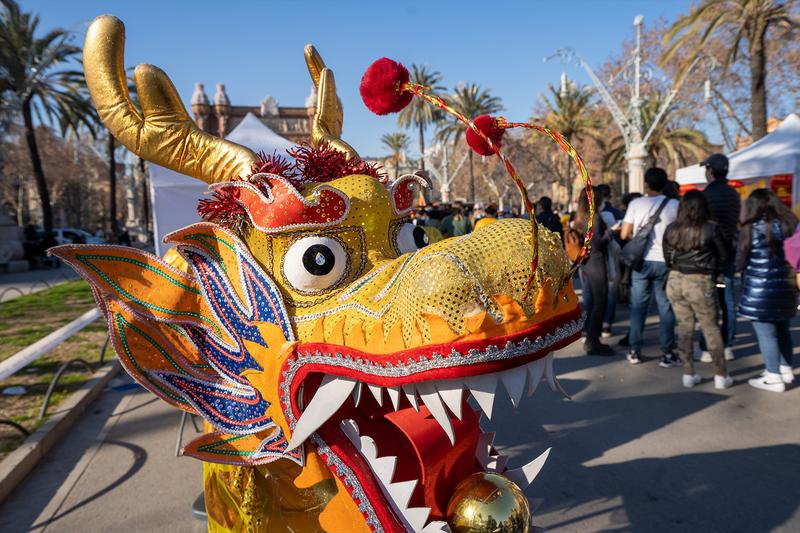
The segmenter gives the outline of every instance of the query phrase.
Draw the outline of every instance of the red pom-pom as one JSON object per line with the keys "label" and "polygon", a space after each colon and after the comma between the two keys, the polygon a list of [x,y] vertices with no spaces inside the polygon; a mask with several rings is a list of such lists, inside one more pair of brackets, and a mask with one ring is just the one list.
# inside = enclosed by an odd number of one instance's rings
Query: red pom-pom
{"label": "red pom-pom", "polygon": [[408,105],[413,97],[413,94],[407,91],[401,91],[401,87],[410,80],[408,71],[403,65],[388,58],[384,57],[373,62],[362,77],[360,88],[360,93],[367,108],[377,115],[383,115],[398,112]]}
{"label": "red pom-pom", "polygon": [[[473,124],[483,133],[488,137],[497,148],[501,147],[502,138],[505,132],[505,129],[498,127],[495,122],[495,118],[489,115],[481,115],[473,120]],[[492,149],[475,131],[468,127],[466,131],[466,140],[471,149],[480,155],[487,156],[495,153]]]}

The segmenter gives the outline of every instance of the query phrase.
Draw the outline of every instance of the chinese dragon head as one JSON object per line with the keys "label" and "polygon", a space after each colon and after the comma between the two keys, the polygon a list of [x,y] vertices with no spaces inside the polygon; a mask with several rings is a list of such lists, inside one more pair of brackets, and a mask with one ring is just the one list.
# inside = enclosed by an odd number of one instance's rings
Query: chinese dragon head
{"label": "chinese dragon head", "polygon": [[209,183],[213,195],[200,206],[206,220],[172,233],[167,238],[181,258],[169,261],[127,246],[67,245],[52,250],[92,284],[120,361],[133,378],[169,404],[205,419],[210,430],[186,446],[183,453],[204,460],[205,494],[211,531],[451,531],[447,515],[448,502],[461,481],[478,473],[497,473],[524,489],[540,469],[546,454],[519,469],[509,469],[479,424],[481,412],[490,419],[495,395],[505,388],[515,406],[544,379],[556,388],[551,352],[579,338],[582,313],[568,278],[569,263],[557,235],[537,229],[537,259],[531,285],[531,223],[523,219],[500,220],[465,236],[430,243],[422,229],[409,223],[408,214],[426,181],[419,175],[406,175],[389,183],[340,138],[342,115],[331,72],[311,45],[306,48],[306,63],[319,92],[311,146],[290,153],[294,160],[261,155],[197,129],[164,71],[150,65],[138,65],[134,74],[139,105],[130,100],[123,60],[124,25],[112,16],[101,16],[88,29],[83,57],[87,83],[101,120],[126,147],[139,156]]}

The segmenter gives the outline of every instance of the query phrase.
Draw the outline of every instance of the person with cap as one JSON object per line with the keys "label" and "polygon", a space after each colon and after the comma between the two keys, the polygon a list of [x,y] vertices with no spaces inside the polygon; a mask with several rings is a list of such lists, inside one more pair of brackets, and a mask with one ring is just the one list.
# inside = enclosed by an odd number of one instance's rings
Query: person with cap
{"label": "person with cap", "polygon": [[[717,223],[728,246],[730,260],[719,265],[719,274],[722,279],[717,279],[718,297],[722,313],[721,331],[724,347],[725,360],[734,359],[732,347],[736,331],[736,309],[734,285],[735,279],[735,267],[733,259],[737,247],[741,206],[741,198],[738,192],[729,185],[727,178],[729,166],[728,158],[723,154],[715,153],[699,164],[704,167],[708,184],[703,191],[711,212],[713,220]],[[711,355],[705,350],[705,340],[701,337],[702,361],[711,363]]]}

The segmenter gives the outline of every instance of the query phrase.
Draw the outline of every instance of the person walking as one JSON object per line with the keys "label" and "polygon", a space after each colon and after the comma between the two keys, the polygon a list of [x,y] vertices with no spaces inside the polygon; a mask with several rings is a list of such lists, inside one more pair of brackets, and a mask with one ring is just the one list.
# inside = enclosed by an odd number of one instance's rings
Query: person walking
{"label": "person walking", "polygon": [[680,361],[673,353],[675,339],[674,334],[675,318],[665,291],[668,272],[663,255],[663,236],[667,226],[676,219],[679,202],[661,194],[669,181],[665,171],[657,166],[646,170],[644,178],[646,195],[631,202],[624,216],[620,236],[623,241],[636,237],[654,216],[658,213],[658,217],[648,238],[641,266],[631,273],[630,305],[629,352],[626,359],[632,364],[642,363],[641,352],[643,341],[643,330],[651,299],[655,295],[660,321],[660,342],[662,354],[659,365],[664,368],[676,366]]}
{"label": "person walking", "polygon": [[698,321],[705,336],[715,369],[714,383],[716,389],[725,389],[733,384],[732,378],[728,375],[724,355],[723,341],[717,320],[719,313],[715,277],[720,264],[726,263],[729,258],[729,250],[719,226],[711,221],[711,214],[706,200],[702,192],[694,190],[686,193],[679,206],[676,220],[666,228],[663,241],[663,253],[669,273],[666,292],[676,319],[678,352],[683,360],[683,387],[691,388],[701,382],[701,377],[695,372],[692,354],[695,326]]}
{"label": "person walking", "polygon": [[466,235],[472,231],[472,226],[469,220],[468,216],[466,216],[462,205],[458,203],[455,203],[452,208],[450,214],[443,219],[439,229],[443,236],[447,238],[452,237],[456,237]]}
{"label": "person walking", "polygon": [[497,207],[493,204],[488,204],[483,211],[483,216],[476,220],[474,227],[474,231],[475,231],[486,225],[490,224],[497,221],[498,213]]}
{"label": "person walking", "polygon": [[[612,329],[616,314],[616,301],[613,289],[620,271],[619,258],[620,246],[613,234],[609,241],[606,253],[607,259],[608,296],[607,303],[604,313],[603,327],[601,337],[608,338],[613,335]],[[622,218],[622,213],[612,205],[612,189],[608,184],[602,183],[595,186],[595,195],[601,196],[601,204],[600,214],[607,228],[615,231]]]}
{"label": "person walking", "polygon": [[549,230],[558,233],[559,237],[563,239],[563,228],[560,217],[555,213],[553,211],[551,198],[544,196],[535,204],[536,212],[535,217],[537,222]]}
{"label": "person walking", "polygon": [[[586,338],[584,345],[586,355],[594,355],[607,356],[616,354],[613,348],[601,342],[601,335],[608,294],[607,255],[607,249],[610,238],[610,233],[600,214],[602,195],[595,195],[593,200],[595,204],[594,225],[594,232],[591,238],[589,257],[580,265],[580,274],[586,314],[585,322]],[[582,235],[588,225],[589,215],[589,202],[584,188],[579,196],[578,207],[574,221],[575,229]]]}
{"label": "person walking", "polygon": [[[700,164],[705,167],[706,179],[709,183],[702,192],[708,202],[712,218],[718,225],[729,248],[729,260],[720,264],[720,275],[724,288],[717,285],[718,299],[722,312],[721,330],[726,360],[733,360],[734,356],[732,348],[736,332],[735,275],[735,269],[734,264],[737,246],[741,205],[740,195],[727,181],[729,161],[725,155],[717,153],[710,156]],[[702,362],[710,362],[710,354],[703,353],[701,358]],[[701,349],[705,352],[704,343],[701,338]]]}
{"label": "person walking", "polygon": [[759,389],[782,393],[794,379],[791,363],[793,348],[789,322],[795,314],[797,305],[797,285],[794,270],[784,258],[783,241],[794,233],[798,220],[771,190],[755,189],[746,200],[740,241],[736,261],[736,270],[742,272],[742,295],[737,314],[751,321],[766,368],[762,375],[747,382],[752,386]]}

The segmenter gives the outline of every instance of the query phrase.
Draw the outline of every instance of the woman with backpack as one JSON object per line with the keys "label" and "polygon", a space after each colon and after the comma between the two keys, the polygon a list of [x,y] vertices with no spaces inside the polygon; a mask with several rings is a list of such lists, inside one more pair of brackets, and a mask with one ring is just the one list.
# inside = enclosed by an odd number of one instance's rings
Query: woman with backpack
{"label": "woman with backpack", "polygon": [[761,188],[752,192],[746,201],[739,248],[736,263],[737,270],[742,272],[742,295],[738,311],[739,315],[752,321],[766,369],[759,377],[751,379],[747,382],[755,388],[782,393],[794,379],[791,363],[793,348],[789,322],[795,314],[797,305],[797,286],[794,270],[785,259],[783,241],[793,235],[798,222],[797,218],[778,198],[771,190]]}
{"label": "woman with backpack", "polygon": [[715,276],[720,264],[728,260],[729,254],[721,232],[715,223],[711,221],[711,214],[705,197],[701,191],[694,190],[686,193],[679,206],[676,220],[666,229],[663,241],[664,258],[669,272],[666,292],[676,319],[678,352],[682,358],[684,371],[682,381],[684,387],[690,388],[700,383],[701,377],[695,373],[692,349],[696,322],[699,322],[702,331],[705,336],[715,369],[714,383],[716,389],[726,389],[734,383],[728,374],[724,354],[724,345],[717,322],[718,308]]}

